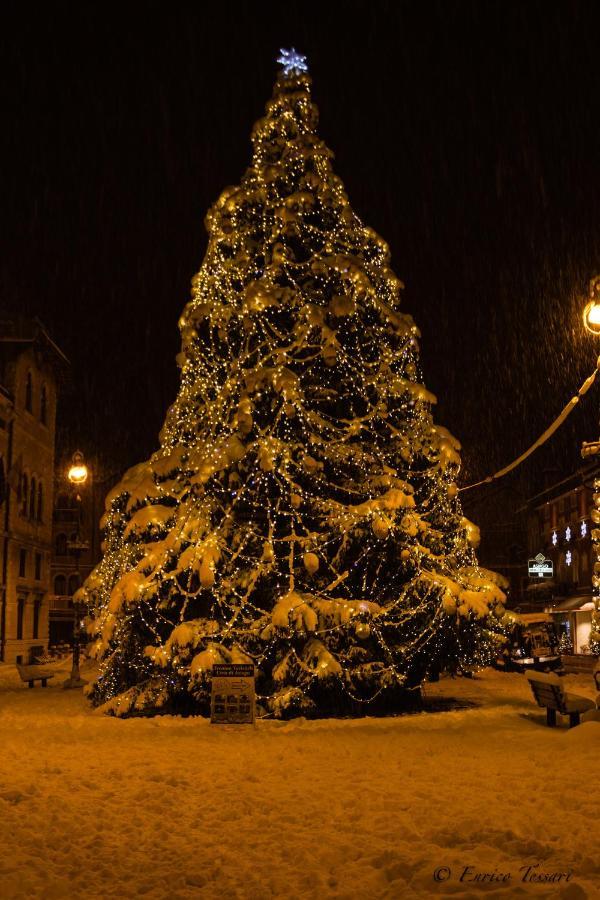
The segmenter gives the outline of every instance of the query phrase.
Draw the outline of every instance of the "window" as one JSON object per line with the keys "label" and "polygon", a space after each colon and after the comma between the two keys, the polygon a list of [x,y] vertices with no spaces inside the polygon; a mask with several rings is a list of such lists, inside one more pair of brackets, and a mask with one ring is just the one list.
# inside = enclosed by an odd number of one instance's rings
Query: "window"
{"label": "window", "polygon": [[36,507],[37,487],[37,483],[35,477],[32,477],[30,486],[29,507],[29,518],[33,520],[35,519]]}
{"label": "window", "polygon": [[34,603],[33,616],[33,630],[32,635],[33,639],[37,639],[39,635],[39,623],[41,607],[41,600],[37,599]]}
{"label": "window", "polygon": [[23,627],[24,617],[25,601],[22,597],[18,600],[17,613],[17,640],[21,640],[23,637]]}
{"label": "window", "polygon": [[55,595],[60,596],[66,595],[66,577],[62,574],[57,574],[54,579],[54,591]]}
{"label": "window", "polygon": [[56,538],[55,544],[56,556],[67,556],[67,538],[65,533],[59,533]]}
{"label": "window", "polygon": [[25,407],[27,411],[32,412],[32,376],[30,371],[29,371],[26,378],[25,393]]}
{"label": "window", "polygon": [[42,523],[43,515],[43,487],[41,481],[38,485],[37,494],[37,521]]}
{"label": "window", "polygon": [[42,424],[47,425],[47,392],[46,385],[42,385],[40,396],[40,420]]}
{"label": "window", "polygon": [[35,579],[39,581],[41,579],[42,557],[41,553],[35,552]]}
{"label": "window", "polygon": [[4,464],[3,458],[0,456],[0,506],[6,498],[7,485]]}
{"label": "window", "polygon": [[28,506],[28,479],[27,475],[23,473],[21,477],[21,513],[23,516],[27,516]]}
{"label": "window", "polygon": [[25,548],[21,548],[19,552],[19,577],[25,577],[26,573],[26,569],[27,551]]}
{"label": "window", "polygon": [[77,590],[79,586],[79,574],[73,574],[69,576],[68,589],[68,593],[72,596]]}

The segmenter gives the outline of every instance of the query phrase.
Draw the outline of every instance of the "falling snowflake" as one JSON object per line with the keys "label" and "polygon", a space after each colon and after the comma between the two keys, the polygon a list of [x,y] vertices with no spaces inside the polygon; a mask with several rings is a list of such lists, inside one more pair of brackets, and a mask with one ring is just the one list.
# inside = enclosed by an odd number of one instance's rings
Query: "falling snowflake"
{"label": "falling snowflake", "polygon": [[305,56],[299,53],[293,47],[289,49],[280,49],[280,55],[276,62],[282,64],[284,75],[297,74],[309,71]]}

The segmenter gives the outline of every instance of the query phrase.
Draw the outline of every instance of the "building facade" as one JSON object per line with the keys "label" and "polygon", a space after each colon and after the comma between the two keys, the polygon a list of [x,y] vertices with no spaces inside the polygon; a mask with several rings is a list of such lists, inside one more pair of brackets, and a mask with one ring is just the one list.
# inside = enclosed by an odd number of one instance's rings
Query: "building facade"
{"label": "building facade", "polygon": [[99,521],[104,507],[104,498],[116,476],[108,481],[96,459],[87,460],[88,475],[85,483],[75,487],[69,482],[68,475],[71,457],[67,452],[60,457],[56,466],[54,488],[54,504],[52,528],[51,583],[49,637],[51,647],[72,643],[73,638],[74,616],[73,595],[99,560],[101,555]]}
{"label": "building facade", "polygon": [[571,476],[553,485],[530,500],[527,507],[529,568],[535,572],[537,559],[538,573],[529,576],[522,598],[523,611],[529,612],[538,609],[549,614],[557,627],[562,652],[566,655],[586,656],[590,654],[590,637],[592,613],[594,606],[592,580],[594,564],[591,537],[593,522],[593,483],[600,473],[600,464],[593,462],[584,466]]}
{"label": "building facade", "polygon": [[59,384],[68,364],[65,356],[51,339],[39,320],[16,320],[0,319],[0,510],[2,533],[0,547],[0,661],[29,663],[47,649],[49,608],[56,410]]}

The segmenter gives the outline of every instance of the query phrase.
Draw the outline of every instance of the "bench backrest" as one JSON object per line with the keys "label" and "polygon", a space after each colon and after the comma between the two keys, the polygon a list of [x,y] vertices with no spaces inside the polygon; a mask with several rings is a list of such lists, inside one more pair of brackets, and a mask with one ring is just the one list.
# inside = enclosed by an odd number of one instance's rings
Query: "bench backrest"
{"label": "bench backrest", "polygon": [[543,673],[525,673],[529,682],[536,701],[540,707],[548,708],[557,710],[563,714],[566,714],[566,698],[560,682],[558,676],[554,675],[547,675]]}

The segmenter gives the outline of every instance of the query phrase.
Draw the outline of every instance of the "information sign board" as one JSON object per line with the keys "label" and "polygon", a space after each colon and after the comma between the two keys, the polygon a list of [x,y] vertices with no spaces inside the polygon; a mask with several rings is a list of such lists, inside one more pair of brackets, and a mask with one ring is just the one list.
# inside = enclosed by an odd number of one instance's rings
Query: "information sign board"
{"label": "information sign board", "polygon": [[218,724],[253,724],[255,720],[255,683],[254,666],[250,664],[214,664],[212,671],[211,712],[211,722]]}

